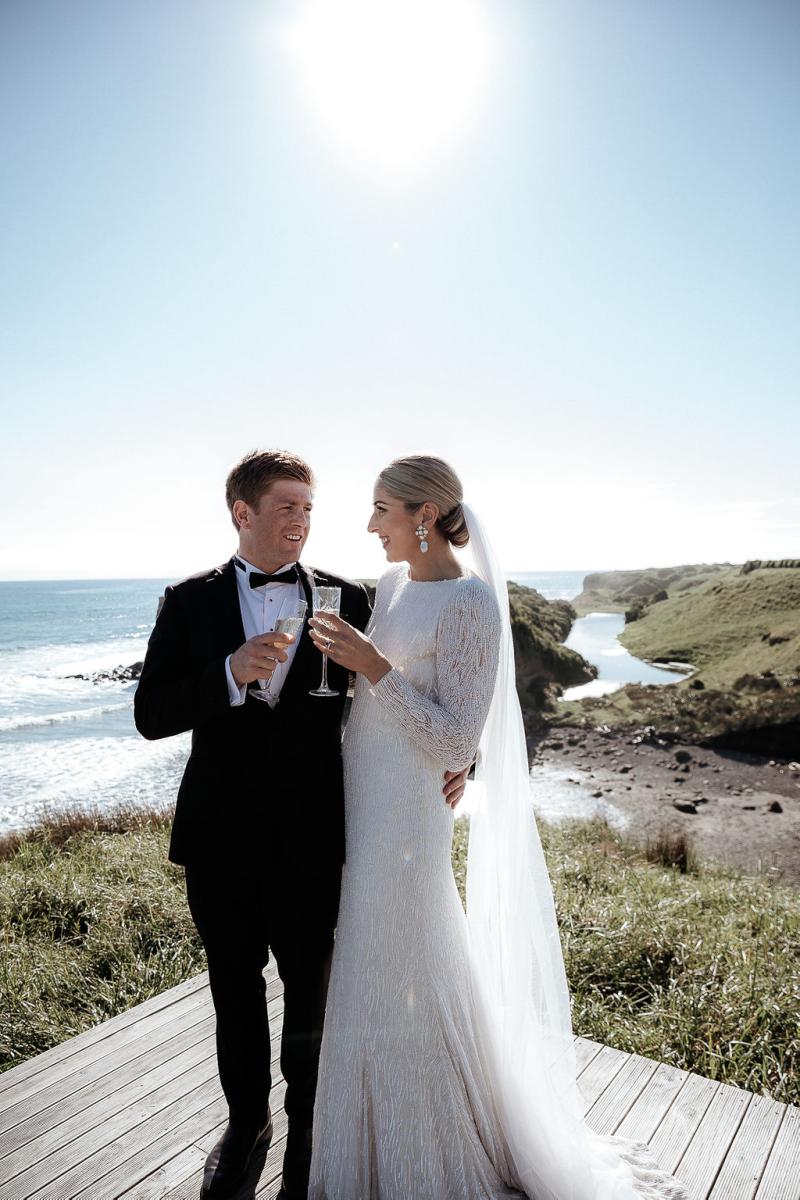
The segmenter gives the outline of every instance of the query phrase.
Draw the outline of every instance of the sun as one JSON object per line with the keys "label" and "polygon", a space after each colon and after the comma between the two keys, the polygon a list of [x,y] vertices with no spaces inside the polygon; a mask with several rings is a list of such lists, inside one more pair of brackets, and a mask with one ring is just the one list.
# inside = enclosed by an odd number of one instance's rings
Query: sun
{"label": "sun", "polygon": [[340,142],[364,159],[389,169],[412,169],[431,157],[463,127],[477,106],[486,81],[490,43],[480,0],[307,0],[300,17],[288,32],[288,45],[297,62],[307,94],[319,117]]}

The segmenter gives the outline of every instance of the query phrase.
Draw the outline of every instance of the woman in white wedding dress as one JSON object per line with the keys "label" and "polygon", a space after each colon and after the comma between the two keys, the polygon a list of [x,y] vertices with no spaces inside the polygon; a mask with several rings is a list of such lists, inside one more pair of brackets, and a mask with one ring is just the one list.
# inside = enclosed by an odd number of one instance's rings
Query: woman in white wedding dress
{"label": "woman in white wedding dress", "polygon": [[[312,637],[323,652],[358,673],[345,739],[346,858],[316,1097],[309,1200],[635,1200],[682,1200],[686,1194],[678,1182],[658,1169],[643,1145],[591,1134],[584,1123],[575,1081],[568,1003],[551,893],[530,808],[521,721],[515,693],[507,596],[479,522],[462,501],[460,481],[440,459],[418,456],[392,462],[378,477],[369,529],[380,536],[391,566],[380,580],[366,637],[338,618],[312,623]],[[479,745],[485,802],[472,818],[467,919],[450,868],[453,811],[441,798],[441,771],[462,769],[473,760]],[[477,544],[476,573],[466,571],[452,551],[471,536]]]}

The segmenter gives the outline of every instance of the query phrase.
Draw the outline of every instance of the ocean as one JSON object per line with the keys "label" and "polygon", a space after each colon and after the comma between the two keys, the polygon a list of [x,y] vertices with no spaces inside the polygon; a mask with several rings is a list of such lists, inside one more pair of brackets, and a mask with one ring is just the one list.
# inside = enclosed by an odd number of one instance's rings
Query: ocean
{"label": "ocean", "polygon": [[[161,595],[169,580],[120,580],[33,582],[0,582],[0,834],[31,825],[43,811],[87,805],[108,808],[120,803],[167,807],[174,800],[189,748],[189,734],[147,743],[134,729],[132,705],[136,683],[69,678],[127,666],[143,659]],[[586,571],[513,573],[510,578],[536,588],[549,599],[572,598],[580,592]]]}

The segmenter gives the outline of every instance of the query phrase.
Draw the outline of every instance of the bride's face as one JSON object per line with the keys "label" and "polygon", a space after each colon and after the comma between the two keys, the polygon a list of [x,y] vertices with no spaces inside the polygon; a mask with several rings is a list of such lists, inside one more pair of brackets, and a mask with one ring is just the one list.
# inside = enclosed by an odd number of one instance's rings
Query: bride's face
{"label": "bride's face", "polygon": [[389,562],[410,561],[419,554],[419,540],[414,532],[419,522],[414,513],[408,511],[404,502],[389,494],[379,483],[375,485],[373,500],[373,510],[368,526],[368,532],[377,534],[380,538]]}

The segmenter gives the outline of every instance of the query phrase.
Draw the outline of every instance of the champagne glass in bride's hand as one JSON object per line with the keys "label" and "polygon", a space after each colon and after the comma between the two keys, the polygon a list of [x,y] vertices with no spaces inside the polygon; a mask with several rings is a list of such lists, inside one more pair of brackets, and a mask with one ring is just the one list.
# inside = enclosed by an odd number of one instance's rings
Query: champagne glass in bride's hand
{"label": "champagne glass in bride's hand", "polygon": [[[307,607],[306,600],[297,599],[278,619],[275,628],[275,633],[282,633],[291,635],[296,639],[301,633]],[[268,703],[274,699],[271,690],[272,676],[268,680],[257,680],[258,686],[249,689],[249,694]],[[276,660],[276,670],[278,664]]]}
{"label": "champagne glass in bride's hand", "polygon": [[[341,601],[341,587],[313,587],[312,592],[313,614],[323,626],[325,624],[324,617],[325,613],[339,614]],[[316,696],[338,696],[339,691],[329,688],[327,678],[327,668],[328,662],[327,655],[322,654],[322,676],[320,686],[316,689],[311,690],[309,694]]]}

